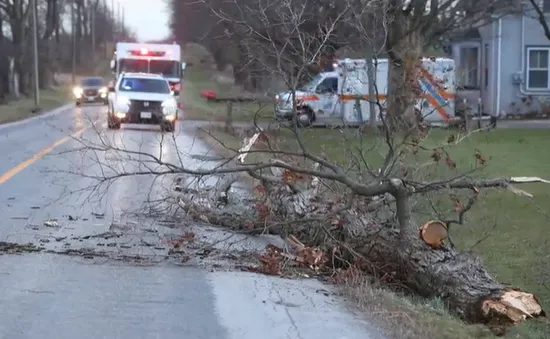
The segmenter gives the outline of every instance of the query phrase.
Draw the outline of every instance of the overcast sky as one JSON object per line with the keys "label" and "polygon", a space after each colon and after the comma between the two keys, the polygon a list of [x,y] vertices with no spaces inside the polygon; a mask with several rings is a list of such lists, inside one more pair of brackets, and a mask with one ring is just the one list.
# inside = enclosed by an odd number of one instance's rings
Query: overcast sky
{"label": "overcast sky", "polygon": [[125,11],[125,23],[136,32],[140,41],[162,39],[167,37],[169,33],[169,15],[167,6],[164,0],[115,0],[115,6],[118,1]]}

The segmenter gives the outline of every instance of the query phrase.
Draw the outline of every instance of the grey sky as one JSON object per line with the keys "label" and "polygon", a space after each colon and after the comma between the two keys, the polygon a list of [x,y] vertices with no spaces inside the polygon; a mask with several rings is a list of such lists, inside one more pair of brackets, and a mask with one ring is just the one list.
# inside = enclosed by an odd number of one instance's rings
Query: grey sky
{"label": "grey sky", "polygon": [[169,33],[169,15],[168,8],[165,1],[159,0],[115,0],[115,6],[118,1],[125,11],[125,18],[126,24],[132,28],[132,30],[136,32],[140,41],[161,39],[167,37]]}

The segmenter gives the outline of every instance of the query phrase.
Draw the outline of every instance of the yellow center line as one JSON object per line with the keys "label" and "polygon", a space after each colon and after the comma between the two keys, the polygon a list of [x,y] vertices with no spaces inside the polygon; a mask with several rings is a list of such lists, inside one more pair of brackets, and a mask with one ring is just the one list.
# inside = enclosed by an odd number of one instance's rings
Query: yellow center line
{"label": "yellow center line", "polygon": [[38,160],[54,150],[55,148],[71,139],[78,137],[84,133],[89,127],[85,127],[75,132],[69,136],[63,137],[34,155],[16,166],[0,176],[0,185],[4,183],[18,173]]}

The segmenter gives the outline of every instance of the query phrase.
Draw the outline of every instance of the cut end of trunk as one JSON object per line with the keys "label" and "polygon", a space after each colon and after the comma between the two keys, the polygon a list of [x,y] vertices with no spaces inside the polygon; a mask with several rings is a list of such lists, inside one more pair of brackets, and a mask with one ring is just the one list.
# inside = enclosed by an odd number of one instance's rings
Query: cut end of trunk
{"label": "cut end of trunk", "polygon": [[448,233],[446,225],[442,222],[437,220],[433,220],[426,223],[420,228],[420,236],[423,241],[428,245],[434,249],[440,249],[443,245],[443,241],[448,238]]}
{"label": "cut end of trunk", "polygon": [[517,289],[506,289],[501,291],[498,295],[485,298],[481,303],[481,312],[483,317],[491,329],[498,334],[504,331],[508,327],[520,323],[528,318],[545,317],[546,315],[540,304],[534,295],[529,293],[524,292]]}

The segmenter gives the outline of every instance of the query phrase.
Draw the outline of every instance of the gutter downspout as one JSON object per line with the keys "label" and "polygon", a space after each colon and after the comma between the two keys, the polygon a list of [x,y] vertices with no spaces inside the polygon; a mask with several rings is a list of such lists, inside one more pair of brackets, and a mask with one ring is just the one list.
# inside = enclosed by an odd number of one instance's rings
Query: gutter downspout
{"label": "gutter downspout", "polygon": [[497,25],[498,25],[498,35],[497,39],[498,43],[497,52],[497,86],[496,101],[497,99],[496,108],[496,113],[495,111],[496,116],[500,116],[501,102],[501,63],[502,41],[502,18],[499,18]]}

